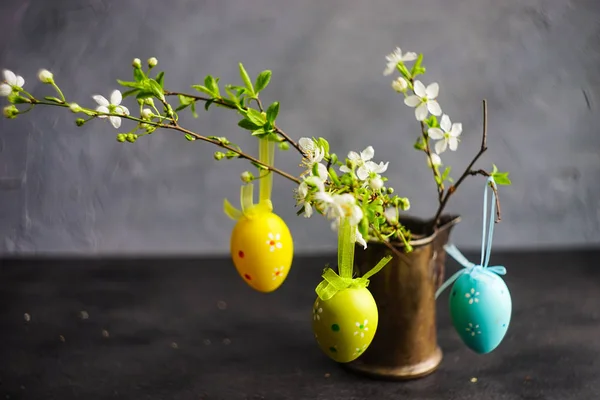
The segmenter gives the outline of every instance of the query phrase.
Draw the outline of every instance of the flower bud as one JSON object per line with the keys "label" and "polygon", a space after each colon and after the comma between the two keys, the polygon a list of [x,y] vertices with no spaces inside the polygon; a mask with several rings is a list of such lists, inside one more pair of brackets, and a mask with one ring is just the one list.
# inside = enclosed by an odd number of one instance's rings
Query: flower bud
{"label": "flower bud", "polygon": [[214,153],[214,159],[216,160],[220,160],[224,158],[225,156],[226,155],[222,152],[217,151],[217,152]]}
{"label": "flower bud", "polygon": [[396,91],[400,93],[405,93],[408,88],[408,84],[406,80],[402,77],[398,78],[392,82],[392,88]]}
{"label": "flower bud", "polygon": [[383,182],[381,178],[380,177],[376,177],[372,179],[371,179],[369,183],[369,184],[373,190],[380,190],[383,186]]}
{"label": "flower bud", "polygon": [[139,135],[135,134],[130,133],[126,135],[126,140],[131,143],[133,143],[137,140],[138,136]]}
{"label": "flower bud", "polygon": [[387,193],[389,194],[393,194],[394,192],[394,188],[390,187],[387,188]]}
{"label": "flower bud", "polygon": [[53,74],[49,71],[45,69],[41,69],[38,73],[38,78],[42,83],[51,84],[54,82],[53,78]]}
{"label": "flower bud", "polygon": [[76,103],[72,103],[69,105],[69,109],[74,113],[77,113],[82,111],[81,107]]}
{"label": "flower bud", "polygon": [[152,57],[147,60],[147,62],[149,67],[151,68],[155,67],[158,63],[158,62],[157,58],[153,57]]}
{"label": "flower bud", "polygon": [[137,69],[140,69],[141,67],[141,60],[139,58],[135,58],[132,63],[132,66]]}
{"label": "flower bud", "polygon": [[287,142],[280,142],[278,145],[278,147],[282,150],[289,150],[289,143]]}
{"label": "flower bud", "polygon": [[122,143],[126,141],[126,135],[122,133],[121,133],[116,136],[117,140],[117,141]]}
{"label": "flower bud", "polygon": [[408,198],[399,198],[399,205],[402,210],[405,211],[410,209],[410,202]]}
{"label": "flower bud", "polygon": [[149,97],[143,100],[145,105],[149,106],[153,106],[154,104],[153,99]]}
{"label": "flower bud", "polygon": [[154,115],[153,114],[152,110],[148,109],[149,108],[144,108],[141,113],[142,119],[152,119],[150,118]]}
{"label": "flower bud", "polygon": [[75,122],[78,127],[79,125],[79,127],[84,125],[86,121],[83,119],[81,118],[77,118]]}
{"label": "flower bud", "polygon": [[252,173],[248,171],[246,171],[241,174],[241,179],[244,183],[248,183],[253,181],[254,179],[254,177]]}
{"label": "flower bud", "polygon": [[10,105],[3,108],[3,114],[6,118],[10,119],[14,119],[19,114],[19,110],[13,105]]}

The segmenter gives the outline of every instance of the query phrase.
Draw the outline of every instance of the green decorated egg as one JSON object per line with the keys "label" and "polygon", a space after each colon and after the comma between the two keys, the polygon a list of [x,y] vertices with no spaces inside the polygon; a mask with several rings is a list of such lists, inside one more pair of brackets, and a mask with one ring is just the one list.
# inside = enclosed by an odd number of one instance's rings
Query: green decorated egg
{"label": "green decorated egg", "polygon": [[366,350],[372,341],[378,325],[378,310],[374,298],[366,287],[360,288],[347,288],[336,293],[331,299],[324,301],[317,297],[313,307],[313,329],[316,340],[321,350],[336,362],[345,363],[355,360]]}

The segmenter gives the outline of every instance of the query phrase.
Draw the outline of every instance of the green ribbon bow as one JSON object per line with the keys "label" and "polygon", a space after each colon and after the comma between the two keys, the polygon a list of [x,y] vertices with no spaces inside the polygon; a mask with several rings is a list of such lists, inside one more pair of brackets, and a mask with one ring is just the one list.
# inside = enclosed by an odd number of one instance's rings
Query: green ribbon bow
{"label": "green ribbon bow", "polygon": [[[254,204],[253,193],[254,186],[250,183],[242,186],[240,197],[241,209],[235,208],[226,198],[224,201],[224,213],[232,219],[237,221],[243,216],[250,218],[260,213],[272,212],[273,208],[271,199],[273,176],[272,171],[267,171],[264,175],[260,177],[259,188],[259,204]],[[270,166],[274,165],[275,143],[266,139],[259,139],[259,160],[263,163]]]}
{"label": "green ribbon bow", "polygon": [[369,278],[378,272],[393,258],[389,255],[380,260],[378,264],[361,277],[357,278],[353,278],[354,253],[355,245],[355,235],[356,227],[351,225],[349,221],[344,218],[341,222],[338,235],[338,265],[339,275],[329,267],[325,269],[322,276],[323,280],[317,287],[315,291],[320,299],[324,301],[331,299],[340,291],[349,288],[366,288],[369,283]]}

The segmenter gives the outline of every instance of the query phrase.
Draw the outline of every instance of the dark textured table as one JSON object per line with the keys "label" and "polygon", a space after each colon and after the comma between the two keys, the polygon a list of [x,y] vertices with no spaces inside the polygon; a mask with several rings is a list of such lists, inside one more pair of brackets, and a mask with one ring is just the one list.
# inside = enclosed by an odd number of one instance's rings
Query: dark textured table
{"label": "dark textured table", "polygon": [[[335,261],[335,257],[298,257],[285,284],[274,294],[264,295],[247,288],[228,259],[76,260],[0,260],[0,399],[226,399],[374,399],[456,399],[501,400],[524,399],[600,399],[600,270],[597,263],[600,251],[538,253],[494,253],[492,263],[508,267],[506,279],[513,296],[514,314],[507,337],[495,352],[481,357],[463,346],[450,324],[445,295],[438,303],[439,341],[446,356],[438,371],[423,379],[407,382],[374,381],[345,371],[320,352],[311,334],[311,309],[323,264]],[[459,266],[449,262],[450,272]]]}

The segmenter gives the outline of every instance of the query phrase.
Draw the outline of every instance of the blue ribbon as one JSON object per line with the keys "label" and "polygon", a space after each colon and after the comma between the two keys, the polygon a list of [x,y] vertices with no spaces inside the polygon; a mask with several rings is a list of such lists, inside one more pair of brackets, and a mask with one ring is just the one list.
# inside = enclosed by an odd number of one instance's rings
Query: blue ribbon
{"label": "blue ribbon", "polygon": [[491,210],[486,237],[486,227],[488,195],[488,185],[496,190],[496,183],[491,175],[487,180],[484,191],[483,210],[483,227],[482,234],[481,257],[480,264],[475,264],[466,259],[462,253],[458,249],[455,245],[451,244],[444,246],[446,253],[456,260],[460,264],[464,267],[451,276],[436,292],[435,296],[436,300],[440,294],[457,280],[461,276],[467,273],[475,276],[480,273],[486,270],[501,275],[506,275],[506,268],[503,266],[496,266],[488,267],[492,244],[494,225],[494,219],[496,204],[496,196],[494,191],[492,190]]}

